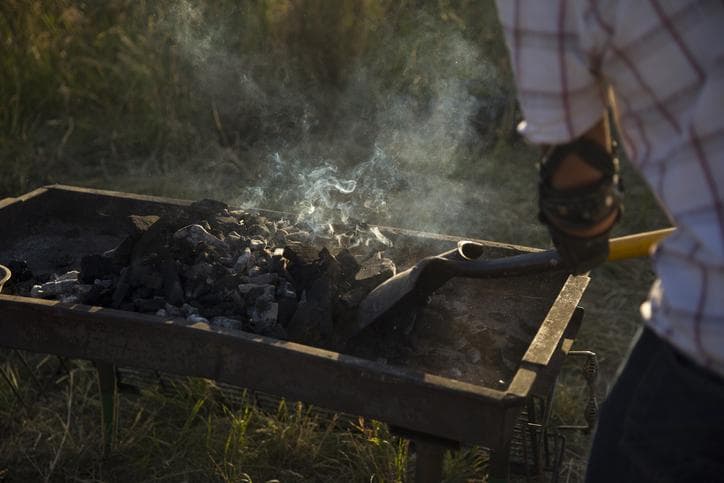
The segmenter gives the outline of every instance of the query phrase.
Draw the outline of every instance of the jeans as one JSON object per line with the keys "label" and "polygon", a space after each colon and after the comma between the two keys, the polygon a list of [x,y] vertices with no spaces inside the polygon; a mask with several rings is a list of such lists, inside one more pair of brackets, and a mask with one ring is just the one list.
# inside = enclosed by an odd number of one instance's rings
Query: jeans
{"label": "jeans", "polygon": [[644,328],[614,386],[601,409],[587,469],[586,481],[591,483],[658,482],[724,482],[724,379],[703,369],[678,352],[648,328]]}

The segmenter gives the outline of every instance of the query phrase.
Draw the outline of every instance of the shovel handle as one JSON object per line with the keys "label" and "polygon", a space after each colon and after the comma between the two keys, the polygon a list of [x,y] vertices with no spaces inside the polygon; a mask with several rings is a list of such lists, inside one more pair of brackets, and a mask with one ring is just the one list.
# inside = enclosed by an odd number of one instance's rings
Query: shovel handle
{"label": "shovel handle", "polygon": [[[495,259],[480,259],[484,246],[476,242],[462,241],[457,244],[458,258],[452,252],[446,252],[441,256],[435,257],[434,268],[428,267],[438,273],[438,280],[443,280],[455,276],[474,278],[487,278],[505,276],[521,275],[531,273],[540,273],[551,270],[563,268],[562,261],[558,253],[555,249],[545,251],[528,253]],[[614,261],[646,256],[657,243],[673,232],[674,228],[658,230],[630,235],[609,240],[609,252],[608,261]]]}
{"label": "shovel handle", "polygon": [[675,228],[668,228],[658,230],[635,234],[620,237],[609,240],[609,252],[608,261],[614,261],[640,257],[647,256],[655,245],[675,231]]}

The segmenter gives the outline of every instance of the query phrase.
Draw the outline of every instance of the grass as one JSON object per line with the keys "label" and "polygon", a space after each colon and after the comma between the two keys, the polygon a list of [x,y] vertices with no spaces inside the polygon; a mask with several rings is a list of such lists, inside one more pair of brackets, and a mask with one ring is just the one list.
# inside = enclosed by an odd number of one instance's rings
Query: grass
{"label": "grass", "polygon": [[34,356],[29,359],[38,367],[39,379],[50,384],[41,392],[28,383],[29,372],[7,363],[3,365],[24,401],[33,403],[24,406],[4,388],[0,394],[0,419],[5,437],[0,442],[0,474],[12,481],[137,481],[271,481],[402,481],[406,468],[407,443],[392,436],[383,424],[363,419],[351,420],[325,416],[300,403],[281,401],[275,410],[265,411],[250,402],[250,395],[239,390],[239,401],[229,404],[212,381],[197,379],[180,380],[162,387],[146,386],[137,394],[123,393],[120,397],[119,423],[113,451],[106,457],[102,454],[99,421],[100,404],[94,367],[86,361],[66,361],[67,369],[56,373],[49,368],[58,362],[49,357]]}
{"label": "grass", "polygon": [[[72,0],[3,0],[0,11],[0,197],[17,195],[51,182],[186,198],[215,197],[234,203],[288,209],[303,200],[313,172],[321,166],[333,166],[338,177],[359,181],[355,209],[372,222],[542,247],[551,246],[546,230],[535,221],[535,151],[512,132],[517,118],[510,69],[492,1],[452,0],[267,0],[196,2],[185,0],[83,2]],[[126,481],[130,480],[219,481],[405,481],[411,448],[379,422],[326,416],[305,405],[289,402],[262,410],[248,393],[239,403],[229,403],[212,381],[188,379],[166,388],[146,387],[138,394],[122,393],[115,452],[105,459],[101,453],[95,372],[90,362],[66,361],[67,368],[57,371],[57,358],[28,356],[38,381],[16,356],[4,350],[0,357],[8,381],[0,381],[0,481]],[[639,324],[638,308],[653,278],[647,261],[632,261],[598,267],[583,302],[587,317],[574,347],[597,351],[601,364],[599,395],[605,394]],[[668,223],[642,181],[624,164],[627,189],[626,213],[615,235],[663,227]],[[561,377],[555,404],[554,423],[580,422],[585,395],[580,374],[572,363]],[[446,456],[446,481],[484,480],[488,455],[476,448]],[[564,481],[582,481],[590,437],[570,434],[563,470]]]}

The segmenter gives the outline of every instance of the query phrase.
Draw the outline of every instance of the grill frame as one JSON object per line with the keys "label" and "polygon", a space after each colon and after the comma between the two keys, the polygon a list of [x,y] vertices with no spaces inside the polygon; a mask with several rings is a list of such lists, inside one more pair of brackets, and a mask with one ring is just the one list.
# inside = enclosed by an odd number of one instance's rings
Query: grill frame
{"label": "grill frame", "polygon": [[[328,409],[377,419],[398,428],[400,432],[421,442],[436,445],[481,445],[493,449],[498,458],[490,463],[492,473],[503,473],[507,467],[507,455],[516,421],[530,396],[549,394],[581,323],[583,311],[578,304],[589,282],[588,276],[570,276],[566,280],[529,346],[510,384],[504,389],[495,389],[392,366],[335,352],[242,332],[210,328],[205,324],[193,324],[181,319],[170,319],[118,310],[0,294],[0,346],[73,358],[88,359],[107,364],[162,371],[183,376],[201,377],[302,401]],[[62,205],[64,211],[79,216],[107,208],[130,214],[139,209],[167,213],[189,205],[190,201],[51,184],[20,197],[0,200],[0,225],[9,227],[38,213]],[[382,227],[383,232],[457,242],[460,238]],[[514,254],[535,249],[486,241],[479,242]]]}

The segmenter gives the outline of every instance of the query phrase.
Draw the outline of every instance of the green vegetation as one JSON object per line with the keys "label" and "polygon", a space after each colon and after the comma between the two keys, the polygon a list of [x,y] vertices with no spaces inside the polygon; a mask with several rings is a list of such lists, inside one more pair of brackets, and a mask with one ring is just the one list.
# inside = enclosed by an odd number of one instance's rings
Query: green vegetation
{"label": "green vegetation", "polygon": [[[359,208],[370,221],[536,246],[550,244],[544,228],[535,223],[535,151],[514,135],[516,112],[510,71],[492,0],[344,0],[154,1],[2,0],[0,8],[0,197],[17,195],[44,184],[60,183],[187,198],[212,197],[235,203],[289,210],[305,199],[304,182],[314,168],[333,165],[339,176],[358,179]],[[0,380],[0,480],[170,481],[404,481],[409,448],[378,422],[324,416],[301,404],[283,403],[275,411],[261,410],[247,399],[237,404],[226,403],[212,381],[186,380],[164,390],[150,387],[138,395],[123,394],[116,450],[105,460],[100,453],[99,402],[93,368],[88,362],[67,361],[68,369],[55,373],[56,358],[35,356],[29,362],[51,383],[41,389],[15,355],[2,350],[0,360],[9,381]],[[602,370],[600,394],[604,394],[639,322],[638,308],[653,277],[645,260],[597,268],[584,302],[588,316],[575,347],[598,351]],[[666,222],[644,184],[626,167],[627,211],[617,235],[665,226]],[[567,371],[558,390],[555,422],[580,422],[584,392],[576,369]],[[479,448],[447,456],[448,482],[484,477],[487,457]],[[589,437],[571,436],[564,463],[564,480],[581,481]],[[364,169],[371,158],[382,162]],[[374,211],[364,203],[374,198]]]}
{"label": "green vegetation", "polygon": [[[492,84],[476,77],[471,62],[440,62],[436,50],[443,39],[455,34],[493,53],[504,72],[508,72],[491,3],[480,9],[469,2],[373,1],[278,0],[191,2],[187,0],[147,2],[116,0],[101,2],[9,0],[0,4],[0,36],[2,43],[0,77],[0,195],[18,194],[43,183],[60,182],[130,188],[162,194],[197,196],[205,192],[252,184],[261,172],[260,159],[312,135],[317,141],[314,147],[333,145],[335,150],[352,142],[371,145],[375,133],[353,122],[360,114],[373,124],[376,108],[396,95],[410,96],[416,108],[422,109],[441,79],[459,78],[470,81],[469,89],[481,97]],[[359,139],[330,141],[342,124],[354,132],[344,133]],[[190,183],[186,177],[205,172],[205,184]]]}

